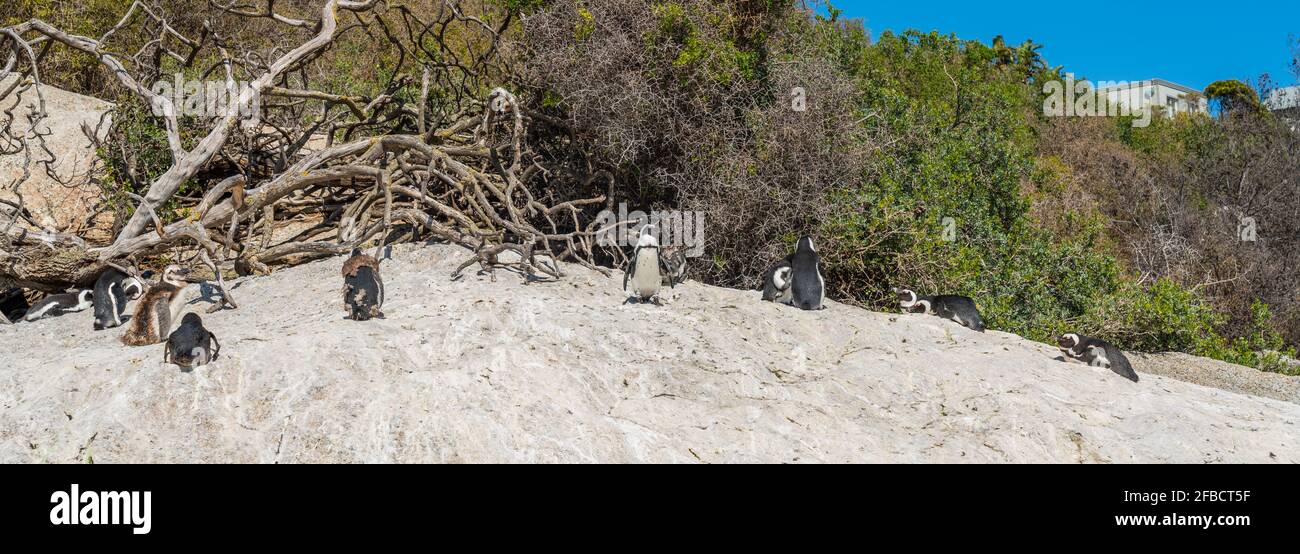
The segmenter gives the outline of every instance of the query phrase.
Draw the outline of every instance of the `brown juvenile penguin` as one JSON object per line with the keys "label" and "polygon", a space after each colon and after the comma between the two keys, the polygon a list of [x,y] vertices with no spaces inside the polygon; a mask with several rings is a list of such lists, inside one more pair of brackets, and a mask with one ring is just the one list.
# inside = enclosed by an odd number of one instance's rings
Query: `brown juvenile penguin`
{"label": "brown juvenile penguin", "polygon": [[159,283],[151,285],[148,290],[137,303],[133,316],[128,323],[126,332],[120,340],[128,346],[141,346],[157,344],[167,340],[177,315],[184,302],[183,290],[187,283],[185,277],[189,274],[189,270],[173,265],[166,268]]}
{"label": "brown juvenile penguin", "polygon": [[345,282],[343,293],[345,310],[354,321],[365,321],[375,318],[384,319],[381,309],[384,299],[384,287],[379,269],[379,261],[373,257],[362,253],[359,249],[354,249],[343,267],[342,271]]}

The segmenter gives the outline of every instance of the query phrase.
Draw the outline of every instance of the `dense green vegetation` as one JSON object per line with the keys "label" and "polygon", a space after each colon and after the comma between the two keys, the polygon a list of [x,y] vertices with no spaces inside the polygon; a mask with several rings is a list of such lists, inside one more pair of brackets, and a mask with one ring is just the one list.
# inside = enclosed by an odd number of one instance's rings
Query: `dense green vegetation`
{"label": "dense green vegetation", "polygon": [[[740,129],[683,135],[674,129],[639,125],[637,139],[701,147],[711,158],[746,157],[745,179],[726,163],[674,163],[678,158],[702,155],[652,147],[624,173],[642,202],[707,209],[722,237],[710,239],[714,263],[706,276],[716,282],[752,285],[756,273],[749,259],[757,254],[766,264],[802,232],[816,234],[834,296],[880,309],[892,309],[891,287],[966,294],[976,298],[992,327],[1044,342],[1068,330],[1103,336],[1126,348],[1145,351],[1183,351],[1276,371],[1296,371],[1280,361],[1289,349],[1267,304],[1248,287],[1244,303],[1240,288],[1216,297],[1205,293],[1204,274],[1144,271],[1138,260],[1153,227],[1122,228],[1114,212],[1141,207],[1127,195],[1106,192],[1160,179],[1175,170],[1190,172],[1244,134],[1209,116],[1162,118],[1148,128],[1133,128],[1131,117],[1096,121],[1053,121],[1043,115],[1042,83],[1062,77],[1038,55],[1038,45],[985,44],[936,33],[886,33],[872,40],[856,21],[844,21],[833,7],[813,17],[794,10],[756,10],[744,3],[650,2],[659,25],[646,32],[620,23],[628,14],[615,7],[568,9],[570,2],[559,2],[548,13],[560,28],[578,29],[573,41],[597,45],[603,33],[645,33],[646,51],[622,56],[650,74],[671,73],[673,79],[640,84],[671,100],[690,92],[710,97],[709,113],[718,128]],[[812,58],[832,65],[836,82],[852,84],[852,100],[853,135],[870,153],[852,174],[817,187],[798,183],[804,174],[829,175],[821,169],[846,148],[829,153],[785,137],[785,154],[767,152],[773,127],[800,125],[773,113],[785,103],[783,69]],[[584,96],[592,79],[628,84],[626,68],[602,69],[593,52],[571,52],[573,67],[591,59],[593,71],[578,78],[554,71],[533,84],[597,135],[614,138],[596,146],[627,152],[616,131],[633,116],[604,109],[599,98]],[[745,211],[788,225],[784,230],[728,220],[725,212],[757,204],[742,191],[703,200],[719,187],[700,187],[706,181],[765,188],[770,175],[787,176],[779,191],[765,192],[766,202]],[[1229,204],[1208,190],[1187,193],[1176,206],[1142,204],[1142,209],[1208,211]],[[1247,105],[1242,88],[1221,85],[1210,93],[1222,104]],[[797,75],[810,83],[809,101],[836,94],[833,86],[810,75]],[[1134,174],[1112,181],[1099,167],[1122,161],[1137,167]],[[800,206],[809,219],[784,211],[794,195],[810,195],[821,207]],[[784,242],[781,249],[743,248],[728,237]],[[528,38],[551,58],[559,51],[541,25],[543,32]],[[718,87],[753,91],[741,102],[712,91]],[[1093,148],[1117,157],[1097,164],[1084,163]],[[678,48],[664,48],[656,34],[670,28]],[[1094,142],[1065,142],[1056,135],[1081,133]],[[1231,230],[1214,240],[1233,246]],[[727,120],[727,109],[743,115]]]}

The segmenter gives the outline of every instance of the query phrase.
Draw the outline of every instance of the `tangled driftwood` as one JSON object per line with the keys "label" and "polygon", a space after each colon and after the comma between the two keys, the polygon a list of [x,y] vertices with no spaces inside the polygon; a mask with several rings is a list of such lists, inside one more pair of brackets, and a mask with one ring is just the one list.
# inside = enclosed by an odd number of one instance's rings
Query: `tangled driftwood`
{"label": "tangled driftwood", "polygon": [[[37,19],[0,30],[0,84],[13,75],[8,90],[0,90],[0,104],[29,90],[41,99],[41,61],[52,47],[70,48],[95,60],[138,100],[159,109],[158,124],[166,136],[172,162],[165,172],[128,195],[137,207],[108,244],[89,244],[81,237],[42,230],[25,213],[21,194],[0,215],[0,289],[16,286],[53,291],[90,281],[108,264],[181,251],[210,268],[230,307],[237,305],[224,284],[223,271],[269,271],[271,266],[344,253],[373,241],[377,250],[394,241],[430,236],[466,246],[474,253],[461,269],[476,262],[486,269],[512,265],[531,276],[541,272],[559,278],[558,264],[537,264],[538,254],[596,268],[591,211],[605,207],[607,195],[590,188],[608,174],[548,149],[547,141],[564,140],[564,125],[528,109],[508,90],[483,85],[494,76],[493,55],[510,16],[495,26],[465,15],[449,0],[424,19],[407,8],[377,1],[328,0],[313,21],[278,13],[272,0],[261,11],[210,0],[215,13],[309,32],[309,38],[270,61],[251,51],[240,52],[210,24],[198,38],[186,38],[146,4],[134,2],[118,24],[97,39],[71,35]],[[303,70],[333,44],[345,29],[360,29],[401,48],[402,58],[383,94],[373,98],[311,88]],[[221,61],[211,67],[234,92],[237,77],[250,84],[224,112],[208,117],[197,140],[187,149],[174,101],[145,85],[161,74],[162,61],[185,68],[214,50]],[[26,122],[0,117],[0,155],[25,157],[23,177],[1,185],[13,192],[36,170],[53,173],[52,156],[44,146],[41,120],[50,116],[40,104]],[[115,52],[110,43],[115,34],[140,33],[152,39],[131,56]],[[469,58],[448,46],[450,28],[477,35],[480,48]],[[274,235],[280,221],[312,221],[308,228],[285,240]],[[262,101],[259,119],[250,127],[240,106]],[[202,181],[202,195],[178,196],[183,184]],[[166,224],[158,213],[167,204],[185,216]],[[521,262],[502,265],[497,254],[517,252]],[[105,148],[103,132],[86,128],[86,134]],[[418,90],[414,107],[400,99]],[[418,67],[419,82],[402,72]],[[436,106],[430,96],[436,86],[442,99]],[[272,160],[269,172],[253,160]]]}

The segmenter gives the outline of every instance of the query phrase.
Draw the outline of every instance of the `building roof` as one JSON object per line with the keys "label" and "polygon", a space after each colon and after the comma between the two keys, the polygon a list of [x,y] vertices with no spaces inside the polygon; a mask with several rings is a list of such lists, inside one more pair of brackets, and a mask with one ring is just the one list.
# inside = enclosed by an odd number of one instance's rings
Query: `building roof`
{"label": "building roof", "polygon": [[1273,90],[1263,104],[1270,110],[1277,111],[1292,108],[1296,108],[1300,107],[1300,85]]}
{"label": "building roof", "polygon": [[1202,94],[1202,91],[1197,90],[1183,85],[1156,78],[1151,81],[1157,84],[1161,85],[1181,91],[1185,93],[1189,93]]}
{"label": "building roof", "polygon": [[1137,85],[1158,85],[1177,90],[1184,93],[1204,94],[1201,91],[1182,85],[1161,79],[1156,78],[1150,80],[1130,82],[1124,85],[1117,85],[1101,88],[1101,92],[1114,89],[1131,87]]}

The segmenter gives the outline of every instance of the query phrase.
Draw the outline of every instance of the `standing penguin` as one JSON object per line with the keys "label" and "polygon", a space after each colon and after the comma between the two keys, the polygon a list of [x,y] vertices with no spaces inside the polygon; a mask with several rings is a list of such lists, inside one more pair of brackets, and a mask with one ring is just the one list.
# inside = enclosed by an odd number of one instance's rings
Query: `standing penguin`
{"label": "standing penguin", "polygon": [[1066,356],[1085,362],[1090,366],[1108,368],[1113,372],[1134,382],[1138,382],[1139,378],[1128,359],[1124,355],[1121,350],[1106,341],[1073,333],[1067,333],[1058,338],[1058,345]]}
{"label": "standing penguin", "polygon": [[365,321],[375,318],[383,319],[384,315],[381,310],[384,300],[384,287],[379,268],[379,261],[371,256],[363,254],[360,249],[354,249],[343,267],[342,273],[345,281],[343,292],[345,310],[353,321]]}
{"label": "standing penguin", "polygon": [[979,332],[984,332],[986,328],[975,302],[969,297],[953,295],[919,296],[912,290],[896,288],[894,290],[898,297],[900,308],[909,313],[924,313],[937,316],[954,321],[959,324]]}
{"label": "standing penguin", "polygon": [[799,240],[795,253],[790,257],[791,275],[790,286],[792,290],[792,305],[804,310],[820,310],[824,308],[824,280],[820,272],[820,259],[810,236],[803,236]]}
{"label": "standing penguin", "polygon": [[84,290],[78,293],[70,293],[51,295],[36,303],[26,314],[22,320],[30,322],[49,317],[56,317],[68,313],[79,312],[91,307],[93,293],[89,290]]}
{"label": "standing penguin", "polygon": [[120,340],[128,346],[142,346],[160,343],[167,339],[176,318],[185,301],[183,291],[188,282],[186,278],[190,271],[174,265],[166,267],[160,282],[149,287],[136,306],[133,316],[128,323],[127,330]]}
{"label": "standing penguin", "polygon": [[139,297],[145,291],[142,283],[137,279],[114,268],[109,268],[103,272],[95,284],[93,297],[94,305],[94,330],[101,330],[118,327],[122,324],[122,315],[125,311],[128,300]]}
{"label": "standing penguin", "polygon": [[675,282],[683,282],[685,277],[687,258],[685,250],[682,247],[670,245],[662,248],[661,253],[665,273],[661,281],[661,285],[669,285],[671,288]]}
{"label": "standing penguin", "polygon": [[186,370],[206,365],[210,362],[217,359],[221,347],[215,336],[205,328],[199,315],[192,313],[187,313],[182,319],[180,324],[170,335],[167,340],[164,352],[164,362],[174,364]]}
{"label": "standing penguin", "polygon": [[790,256],[779,262],[767,271],[764,278],[764,289],[762,300],[787,304],[791,304],[793,300],[793,291],[791,287],[791,278],[793,271],[790,262]]}
{"label": "standing penguin", "polygon": [[662,283],[662,273],[668,274],[670,287],[675,287],[675,282],[670,271],[661,272],[663,261],[660,255],[660,250],[657,238],[653,234],[655,225],[647,225],[642,228],[637,246],[629,263],[629,269],[625,271],[624,288],[626,292],[630,279],[634,296],[639,302],[657,302],[657,295]]}

